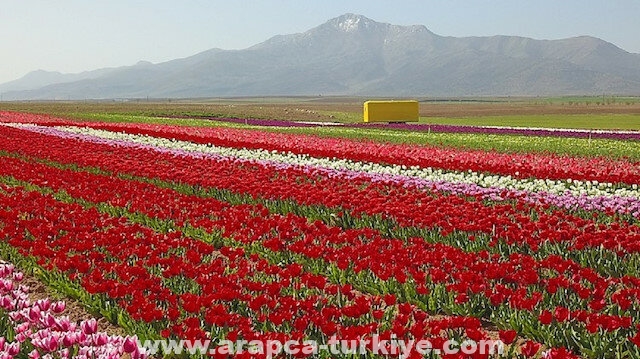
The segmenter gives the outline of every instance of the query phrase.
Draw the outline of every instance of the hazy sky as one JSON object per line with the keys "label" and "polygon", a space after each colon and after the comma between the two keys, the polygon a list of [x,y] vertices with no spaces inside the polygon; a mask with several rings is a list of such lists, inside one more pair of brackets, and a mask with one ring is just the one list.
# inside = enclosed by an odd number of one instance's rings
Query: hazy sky
{"label": "hazy sky", "polygon": [[134,64],[142,59],[155,63],[192,55],[211,48],[242,49],[263,41],[275,35],[303,32],[343,13],[354,13],[364,15],[376,21],[402,25],[424,25],[436,34],[447,36],[517,35],[539,39],[552,39],[589,35],[611,42],[629,52],[640,53],[640,0],[417,0],[413,1],[371,0],[245,0],[210,1],[202,0],[0,0],[0,83],[16,79],[33,70],[42,69],[67,73]]}

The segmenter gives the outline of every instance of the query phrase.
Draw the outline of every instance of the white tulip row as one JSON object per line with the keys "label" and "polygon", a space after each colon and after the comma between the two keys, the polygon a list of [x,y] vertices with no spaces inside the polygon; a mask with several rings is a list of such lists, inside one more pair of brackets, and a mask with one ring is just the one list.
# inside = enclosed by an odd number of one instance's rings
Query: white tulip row
{"label": "white tulip row", "polygon": [[455,184],[471,184],[484,188],[504,189],[511,191],[521,191],[533,193],[545,193],[557,195],[581,197],[624,197],[640,199],[640,190],[637,184],[628,186],[592,181],[533,179],[520,179],[507,176],[487,174],[470,171],[462,172],[412,166],[408,167],[403,165],[386,165],[369,162],[358,162],[344,159],[330,158],[316,158],[306,155],[263,150],[255,150],[221,147],[163,138],[114,132],[80,127],[62,127],[55,127],[60,131],[112,140],[130,142],[145,146],[159,147],[196,153],[210,154],[228,157],[233,157],[247,160],[266,161],[292,165],[309,166],[328,169],[353,171],[376,175],[400,176],[432,182],[445,182]]}

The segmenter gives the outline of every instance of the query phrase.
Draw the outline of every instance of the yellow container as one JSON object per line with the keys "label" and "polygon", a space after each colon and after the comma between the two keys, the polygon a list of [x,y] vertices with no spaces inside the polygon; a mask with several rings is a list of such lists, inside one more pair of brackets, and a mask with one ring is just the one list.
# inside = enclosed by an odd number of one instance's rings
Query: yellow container
{"label": "yellow container", "polygon": [[406,101],[368,101],[364,102],[364,122],[417,122],[419,119],[419,101],[411,100]]}

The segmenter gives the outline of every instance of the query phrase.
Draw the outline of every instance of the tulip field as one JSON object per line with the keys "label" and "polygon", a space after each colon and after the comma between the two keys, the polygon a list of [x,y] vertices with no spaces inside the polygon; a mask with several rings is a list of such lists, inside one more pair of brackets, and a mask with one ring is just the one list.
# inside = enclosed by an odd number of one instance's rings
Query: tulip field
{"label": "tulip field", "polygon": [[[173,357],[171,353],[154,353],[139,343],[145,340],[212,340],[212,357],[267,357],[264,353],[216,351],[224,340],[332,343],[332,339],[361,340],[377,336],[384,339],[427,340],[434,346],[427,354],[411,349],[408,358],[640,358],[640,164],[637,134],[609,132],[601,139],[555,132],[549,141],[601,141],[622,155],[573,155],[556,151],[501,151],[328,136],[271,130],[269,126],[217,125],[199,126],[146,122],[112,122],[0,111],[0,358],[121,358]],[[487,339],[505,344],[499,354],[469,350],[447,353],[446,342],[476,343]],[[29,300],[29,287],[20,284],[24,274],[35,277],[59,294],[59,298]],[[65,300],[81,303],[93,317],[76,322],[65,316]],[[369,346],[366,352],[334,355],[322,352],[295,357],[398,357],[377,353]],[[101,317],[122,329],[127,335],[107,335],[95,323]],[[537,132],[514,134],[547,143]],[[184,354],[180,357],[201,357],[205,354]]]}

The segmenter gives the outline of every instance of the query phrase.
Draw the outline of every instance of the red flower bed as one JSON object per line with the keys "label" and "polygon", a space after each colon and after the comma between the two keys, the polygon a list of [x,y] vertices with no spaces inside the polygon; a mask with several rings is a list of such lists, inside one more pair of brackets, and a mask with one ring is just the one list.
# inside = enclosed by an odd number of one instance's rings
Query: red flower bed
{"label": "red flower bed", "polygon": [[[360,338],[380,331],[385,337],[442,339],[453,337],[480,339],[487,337],[479,320],[466,316],[466,312],[518,330],[500,331],[500,337],[511,343],[517,334],[549,340],[548,347],[569,344],[580,351],[584,344],[562,341],[561,334],[570,331],[585,341],[607,345],[617,342],[636,353],[640,279],[632,275],[611,276],[607,256],[597,263],[588,254],[598,250],[624,264],[626,254],[640,249],[638,226],[621,223],[600,224],[594,219],[582,219],[567,211],[526,204],[513,198],[513,203],[490,205],[474,199],[407,189],[388,183],[372,183],[362,179],[332,178],[294,168],[282,170],[263,165],[176,156],[143,149],[123,148],[37,134],[0,126],[0,175],[5,183],[13,183],[10,177],[62,193],[61,199],[0,184],[0,240],[34,258],[48,270],[59,270],[100,299],[121,305],[133,319],[150,323],[164,335],[184,338],[303,339],[309,337],[325,340],[334,333],[343,338]],[[292,200],[290,206],[310,205],[394,219],[401,227],[391,229],[383,219],[367,228],[345,229],[299,215],[271,213],[265,206],[253,204],[235,205],[215,199],[178,193],[177,189],[209,188],[275,200]],[[535,251],[541,246],[557,246],[575,254],[584,251],[583,264],[559,255],[541,255]],[[402,226],[431,229],[429,241],[422,237],[393,238],[391,230],[402,231]],[[203,238],[217,238],[215,245],[182,236],[193,229],[206,232]],[[467,251],[460,249],[484,235],[490,238],[485,248]],[[528,341],[520,351],[526,356],[535,355],[541,346]],[[437,320],[427,314],[430,310],[465,315]],[[31,162],[42,159],[68,164],[68,170]],[[573,357],[565,347],[548,351],[552,357]],[[141,180],[162,179],[169,188],[160,188]],[[91,166],[107,172],[99,175],[76,167]],[[72,199],[84,203],[86,207],[62,202]],[[438,243],[451,238],[460,245]],[[134,181],[117,175],[142,177]],[[147,225],[134,224],[127,216]],[[9,157],[19,154],[31,160]]]}

